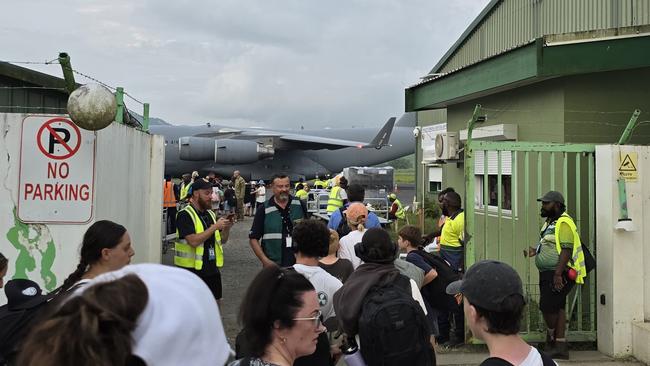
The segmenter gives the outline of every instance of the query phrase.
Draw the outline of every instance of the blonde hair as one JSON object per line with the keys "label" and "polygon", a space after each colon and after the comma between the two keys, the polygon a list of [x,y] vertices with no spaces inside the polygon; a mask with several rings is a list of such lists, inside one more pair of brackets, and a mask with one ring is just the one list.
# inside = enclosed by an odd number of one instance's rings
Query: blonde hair
{"label": "blonde hair", "polygon": [[329,244],[328,255],[331,255],[337,253],[340,245],[339,244],[339,237],[338,232],[332,229],[329,229],[330,234],[329,237]]}

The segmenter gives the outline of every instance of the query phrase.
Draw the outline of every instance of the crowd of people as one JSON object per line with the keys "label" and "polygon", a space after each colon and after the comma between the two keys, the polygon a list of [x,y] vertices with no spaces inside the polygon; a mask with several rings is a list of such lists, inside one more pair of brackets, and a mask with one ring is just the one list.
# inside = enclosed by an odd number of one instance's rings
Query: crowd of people
{"label": "crowd of people", "polygon": [[[435,365],[437,347],[454,347],[464,342],[466,325],[474,337],[485,342],[491,355],[481,365],[555,365],[551,358],[568,358],[565,305],[567,294],[575,284],[582,284],[588,272],[574,221],[568,216],[562,195],[553,191],[538,199],[542,204],[541,216],[546,218],[538,246],[524,251],[524,256],[533,256],[540,273],[540,307],[549,332],[542,351],[527,344],[518,334],[526,297],[518,273],[506,263],[484,260],[464,269],[464,215],[460,195],[450,188],[440,192],[439,201],[443,215],[436,230],[425,236],[417,226],[405,225],[396,234],[396,241],[379,223],[377,216],[364,205],[364,187],[340,179],[332,188],[328,205],[329,223],[308,216],[303,192],[311,189],[304,180],[292,186],[288,176],[278,175],[271,178],[268,195],[264,180],[248,185],[237,171],[228,183],[213,175],[186,174],[179,186],[167,178],[164,183],[164,205],[173,212],[171,232],[176,232],[174,267],[155,264],[129,264],[135,250],[126,227],[107,220],[97,221],[88,228],[81,242],[79,264],[59,288],[45,295],[37,283],[26,279],[11,279],[5,287],[8,303],[0,307],[0,364],[17,365],[215,365],[254,366],[334,365],[342,358],[350,365]],[[248,243],[262,267],[249,286],[240,308],[241,329],[232,352],[226,338],[219,311],[222,294],[221,270],[225,263],[223,246],[228,242],[231,227],[247,214],[253,216]],[[10,262],[0,253],[0,288]],[[404,212],[396,196],[389,199],[398,202],[393,214],[397,220]]]}

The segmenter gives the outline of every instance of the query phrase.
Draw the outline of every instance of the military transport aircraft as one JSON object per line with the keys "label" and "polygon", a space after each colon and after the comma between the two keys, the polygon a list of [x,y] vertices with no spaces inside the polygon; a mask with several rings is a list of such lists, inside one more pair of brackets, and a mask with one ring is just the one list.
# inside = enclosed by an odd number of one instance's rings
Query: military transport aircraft
{"label": "military transport aircraft", "polygon": [[156,125],[150,126],[150,133],[163,135],[165,139],[165,173],[177,177],[184,173],[196,171],[203,173],[214,172],[225,177],[230,177],[234,170],[239,170],[244,178],[251,179],[267,179],[277,173],[284,173],[295,179],[302,177],[310,179],[316,176],[340,172],[344,167],[375,165],[414,153],[415,144],[412,131],[415,126],[415,113],[406,113],[395,123],[395,117],[390,118],[380,130],[368,128],[352,128],[309,130],[276,130],[256,128],[238,128],[212,125],[190,126]]}

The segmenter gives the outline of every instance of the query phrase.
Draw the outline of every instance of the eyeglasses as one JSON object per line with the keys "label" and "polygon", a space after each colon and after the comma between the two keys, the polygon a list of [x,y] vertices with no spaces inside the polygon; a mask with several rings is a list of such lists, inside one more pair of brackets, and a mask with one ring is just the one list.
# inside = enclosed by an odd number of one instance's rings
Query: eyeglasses
{"label": "eyeglasses", "polygon": [[307,317],[297,318],[293,318],[294,321],[312,321],[314,326],[315,327],[319,327],[321,323],[321,318],[322,314],[320,310],[318,310],[316,315],[313,317]]}

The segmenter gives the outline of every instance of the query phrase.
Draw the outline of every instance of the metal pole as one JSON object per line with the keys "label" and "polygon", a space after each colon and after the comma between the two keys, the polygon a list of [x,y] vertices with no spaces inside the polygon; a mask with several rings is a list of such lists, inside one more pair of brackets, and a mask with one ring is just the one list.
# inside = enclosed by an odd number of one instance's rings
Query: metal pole
{"label": "metal pole", "polygon": [[149,123],[149,107],[150,107],[149,103],[144,103],[143,106],[143,126],[142,126],[144,131],[148,131]]}
{"label": "metal pole", "polygon": [[625,129],[618,142],[618,145],[623,145],[627,143],[636,124],[638,118],[641,112],[638,108],[633,113]]}
{"label": "metal pole", "polygon": [[76,83],[74,77],[73,71],[71,66],[70,59],[69,55],[65,52],[61,52],[58,59],[61,66],[64,77],[66,88],[68,93],[72,93],[76,88]]}
{"label": "metal pole", "polygon": [[118,87],[117,86],[115,95],[117,104],[117,111],[116,115],[115,120],[118,123],[123,123],[124,107],[125,109],[124,102],[124,88],[122,87]]}
{"label": "metal pole", "polygon": [[475,124],[478,120],[481,109],[481,105],[477,103],[471,118],[468,122],[468,131],[467,142],[464,149],[464,163],[465,193],[465,231],[464,236],[465,258],[465,263],[464,268],[467,268],[473,264],[475,260],[475,250],[472,236],[474,233],[474,224],[475,204],[473,195],[475,189],[474,166],[474,160],[472,142],[472,133]]}

